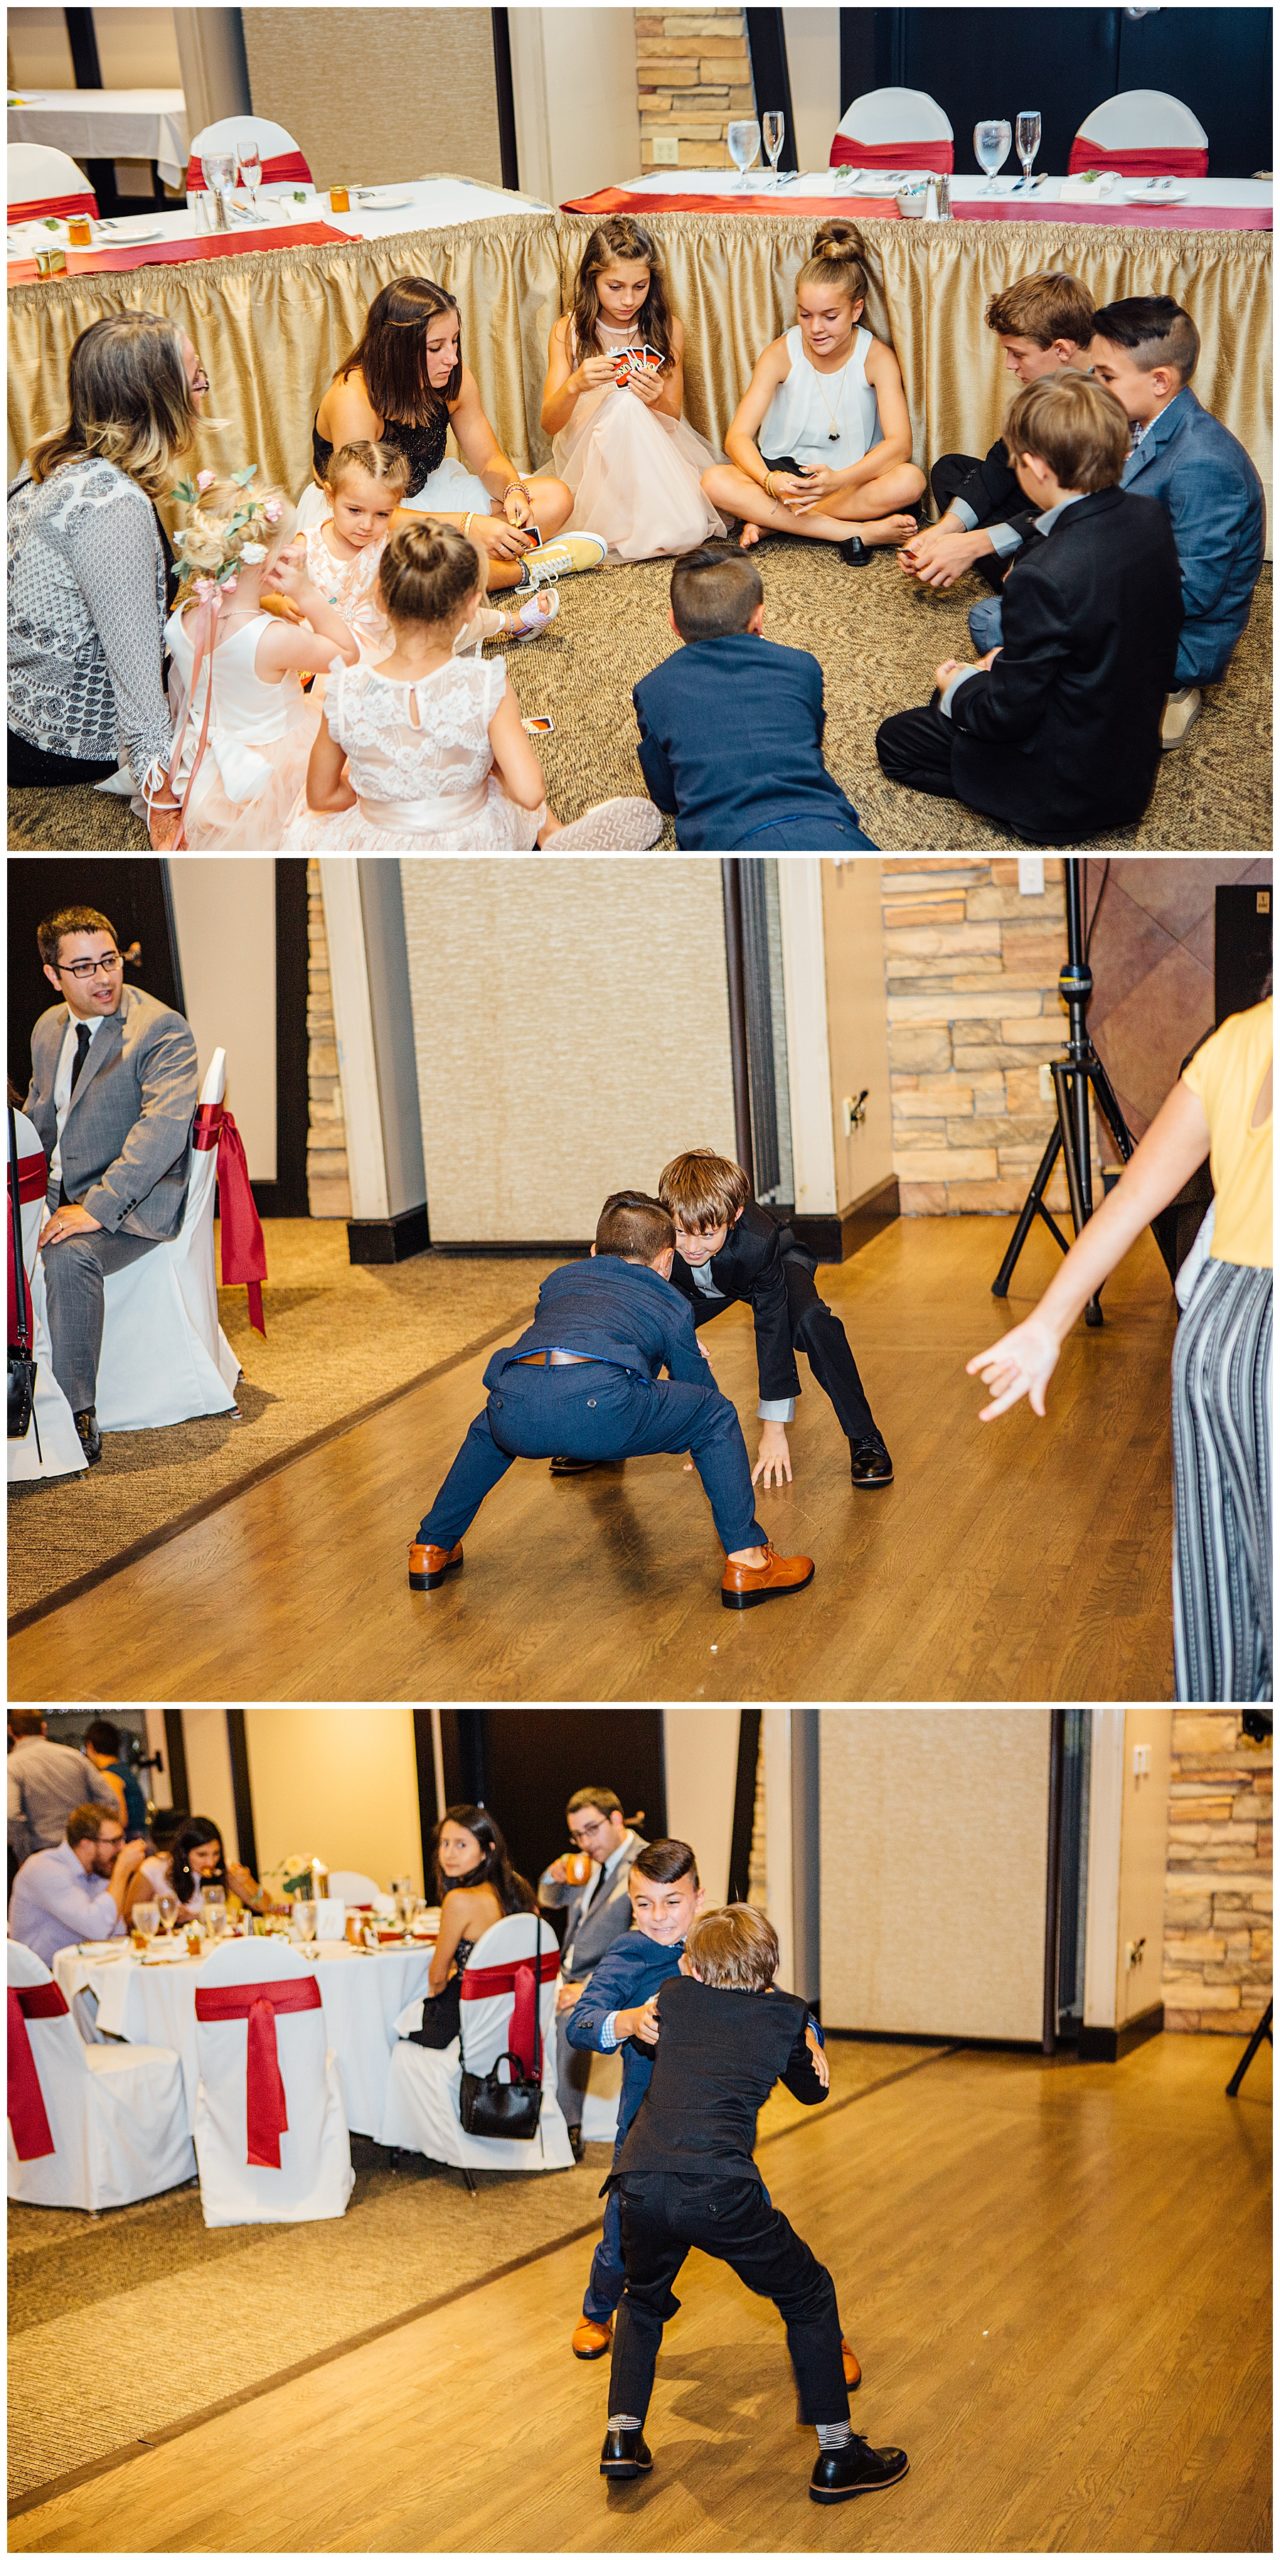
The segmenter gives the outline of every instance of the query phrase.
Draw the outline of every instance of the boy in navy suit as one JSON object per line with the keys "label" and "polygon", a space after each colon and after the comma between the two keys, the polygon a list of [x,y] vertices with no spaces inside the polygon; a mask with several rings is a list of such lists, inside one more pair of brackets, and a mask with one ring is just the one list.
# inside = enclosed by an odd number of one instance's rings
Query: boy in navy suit
{"label": "boy in navy suit", "polygon": [[601,1212],[591,1258],[554,1271],[541,1285],[534,1320],[514,1345],[495,1352],[483,1375],[489,1403],[476,1418],[408,1553],[410,1588],[432,1591],[463,1564],[462,1539],[484,1500],[519,1455],[597,1461],[664,1452],[689,1453],[704,1485],[726,1557],[721,1586],[722,1605],[737,1610],[805,1588],[814,1574],[811,1558],[778,1556],[755,1517],[751,1473],[736,1411],[714,1386],[688,1310],[669,1284],[676,1240],[669,1212],[645,1194],[612,1194]]}
{"label": "boy in navy suit", "polygon": [[825,719],[822,668],[812,655],[764,639],[764,589],[753,561],[702,549],[677,561],[671,576],[670,619],[684,646],[635,685],[633,701],[640,730],[639,758],[649,794],[660,809],[675,813],[677,842],[683,851],[874,850],[849,802],[825,768],[821,746]]}

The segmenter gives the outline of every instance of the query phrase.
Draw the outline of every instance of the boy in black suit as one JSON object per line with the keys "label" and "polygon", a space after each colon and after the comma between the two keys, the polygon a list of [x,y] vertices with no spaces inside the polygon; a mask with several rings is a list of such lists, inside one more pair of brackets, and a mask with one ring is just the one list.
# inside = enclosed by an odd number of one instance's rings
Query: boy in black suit
{"label": "boy in black suit", "polygon": [[651,799],[676,817],[677,843],[682,850],[874,850],[849,802],[824,766],[822,744],[825,719],[822,668],[812,655],[764,639],[764,591],[759,571],[749,559],[702,550],[677,560],[671,576],[670,623],[685,645],[635,685],[633,700],[640,731],[639,758]]}
{"label": "boy in black suit", "polygon": [[815,2425],[820,2443],[809,2495],[826,2504],[892,2485],[908,2471],[907,2455],[895,2447],[876,2451],[850,2428],[840,2320],[833,2278],[765,2194],[752,2154],[759,2108],[779,2078],[803,2104],[818,2104],[827,2096],[828,2069],[802,2000],[771,1989],[780,1956],[777,1936],[763,1913],[740,1903],[693,1920],[677,1977],[656,1992],[657,2051],[647,2096],[632,2121],[607,2185],[619,2193],[625,2281],[612,2347],[608,2425],[599,2466],[607,2477],[626,2481],[653,2467],[643,2432],[664,2322],[676,2308],[672,2287],[691,2246],[722,2260],[754,2291],[772,2299],[785,2320],[803,2421]]}
{"label": "boy in black suit", "polygon": [[1095,834],[1134,825],[1148,807],[1161,757],[1161,721],[1172,684],[1182,612],[1177,554],[1167,516],[1155,501],[1136,498],[1118,486],[1130,445],[1128,419],[1115,396],[1086,377],[1069,372],[1028,386],[1013,403],[1005,431],[1020,487],[1037,508],[1031,538],[1016,555],[1003,590],[1003,644],[968,669],[949,659],[936,669],[937,691],[928,706],[893,715],[882,724],[875,744],[883,770],[896,783],[966,803],[1031,842],[1071,846]]}

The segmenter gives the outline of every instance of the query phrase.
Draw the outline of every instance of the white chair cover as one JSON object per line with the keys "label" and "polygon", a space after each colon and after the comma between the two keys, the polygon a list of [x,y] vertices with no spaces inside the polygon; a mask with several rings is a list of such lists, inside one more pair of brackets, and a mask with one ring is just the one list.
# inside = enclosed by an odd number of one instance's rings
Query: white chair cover
{"label": "white chair cover", "polygon": [[582,2118],[582,2139],[587,2142],[615,2142],[622,2084],[622,2056],[619,2050],[611,2054],[591,2053],[589,2057],[589,2073]]}
{"label": "white chair cover", "polygon": [[[33,1283],[37,1266],[36,1243],[46,1215],[44,1195],[23,1204],[20,1214],[24,1264],[28,1280],[33,1348],[37,1365],[34,1424],[22,1439],[8,1441],[8,1480],[13,1483],[83,1471],[87,1463],[68,1403],[53,1373],[43,1287],[38,1294]],[[33,1124],[24,1114],[14,1112],[19,1166],[44,1152]]]}
{"label": "white chair cover", "polygon": [[867,143],[895,145],[901,141],[947,140],[954,138],[951,122],[937,101],[928,93],[913,88],[890,86],[864,93],[847,108],[836,129],[838,133]]}
{"label": "white chair cover", "polygon": [[[195,1417],[236,1411],[234,1392],[241,1366],[219,1326],[214,1258],[216,1148],[193,1152],[187,1202],[180,1234],[107,1278],[96,1410],[101,1431],[127,1431],[164,1427]],[[200,1094],[201,1103],[221,1104],[225,1094],[226,1052],[214,1051]]]}
{"label": "white chair cover", "polygon": [[328,1883],[329,1897],[353,1904],[372,1904],[382,1891],[373,1879],[360,1871],[350,1870],[330,1871]]}
{"label": "white chair cover", "polygon": [[[338,2218],[345,2213],[354,2181],[347,2119],[337,2059],[329,2050],[323,2006],[276,2017],[277,2050],[289,2124],[280,2139],[281,2168],[249,2165],[246,2155],[248,2020],[196,2021],[198,2075],[194,2127],[203,2216],[207,2226]],[[277,1940],[255,1938],[220,1946],[201,1966],[197,1992],[260,1982],[317,1979],[317,1966]]]}
{"label": "white chair cover", "polygon": [[87,175],[69,154],[48,145],[15,142],[7,147],[7,200],[9,205],[54,201],[64,197],[82,195],[93,199],[94,191]]}
{"label": "white chair cover", "polygon": [[[556,2088],[555,1981],[540,1986],[539,2017],[542,2048],[542,2097],[538,2133],[531,2141],[481,2139],[463,2132],[459,2115],[463,2056],[471,2072],[486,2073],[507,2049],[515,1995],[510,1992],[461,2003],[462,2038],[437,2052],[402,2040],[392,2055],[380,2138],[383,2144],[413,2151],[466,2170],[540,2171],[573,2168],[573,2155]],[[532,1915],[512,1915],[495,1924],[477,1942],[470,1960],[471,1967],[511,1966],[533,1953]],[[547,1921],[538,1921],[539,1955],[558,1953],[558,1940]],[[422,2004],[413,2003],[404,2018],[415,2024]]]}
{"label": "white chair cover", "polygon": [[1118,93],[1096,106],[1079,126],[1077,137],[1105,149],[1207,148],[1208,136],[1191,109],[1170,93],[1141,88]]}
{"label": "white chair cover", "polygon": [[[26,2030],[54,2146],[51,2155],[20,2161],[9,2127],[9,2199],[26,2204],[98,2211],[139,2201],[185,2182],[195,2176],[195,2154],[187,2130],[179,2057],[169,2049],[142,2045],[84,2043],[70,2011],[65,2016],[29,2020]],[[9,1940],[7,1981],[10,1989],[53,1983],[44,1962],[24,1945]]]}
{"label": "white chair cover", "polygon": [[[235,150],[252,136],[256,136],[263,162],[289,154],[296,154],[305,159],[295,138],[280,124],[270,119],[246,112],[215,120],[193,137],[189,147],[188,170],[196,166],[207,152]],[[258,191],[262,197],[292,193],[299,184],[310,183],[310,179],[269,180],[264,176]]]}

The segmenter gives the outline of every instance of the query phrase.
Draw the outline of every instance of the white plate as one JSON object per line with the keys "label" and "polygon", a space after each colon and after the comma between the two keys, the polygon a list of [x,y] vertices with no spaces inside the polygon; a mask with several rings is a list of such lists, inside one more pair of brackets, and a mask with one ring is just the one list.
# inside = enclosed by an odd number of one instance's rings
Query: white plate
{"label": "white plate", "polygon": [[167,236],[160,228],[136,230],[122,222],[118,224],[103,224],[98,227],[98,237],[92,245],[119,246],[123,247],[141,245],[157,242]]}
{"label": "white plate", "polygon": [[1129,183],[1121,189],[1122,199],[1131,204],[1161,205],[1166,204],[1180,204],[1188,201],[1190,190],[1185,186],[1173,186],[1167,187],[1150,183]]}
{"label": "white plate", "polygon": [[411,193],[388,189],[378,188],[374,189],[358,189],[354,191],[354,200],[359,207],[372,210],[395,209],[411,205],[415,199]]}

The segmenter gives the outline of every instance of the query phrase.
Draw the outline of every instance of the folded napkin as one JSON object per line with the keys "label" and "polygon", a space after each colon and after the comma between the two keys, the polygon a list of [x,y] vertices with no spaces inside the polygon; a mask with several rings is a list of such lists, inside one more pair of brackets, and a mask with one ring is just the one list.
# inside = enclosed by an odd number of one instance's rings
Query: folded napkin
{"label": "folded napkin", "polygon": [[1061,200],[1087,202],[1107,199],[1112,195],[1121,178],[1120,171],[1104,170],[1096,172],[1065,177],[1060,192]]}
{"label": "folded napkin", "polygon": [[78,1943],[77,1952],[93,1958],[97,1961],[107,1961],[126,1956],[130,1953],[130,1945],[127,1939],[116,1938],[103,1941],[83,1941]]}

